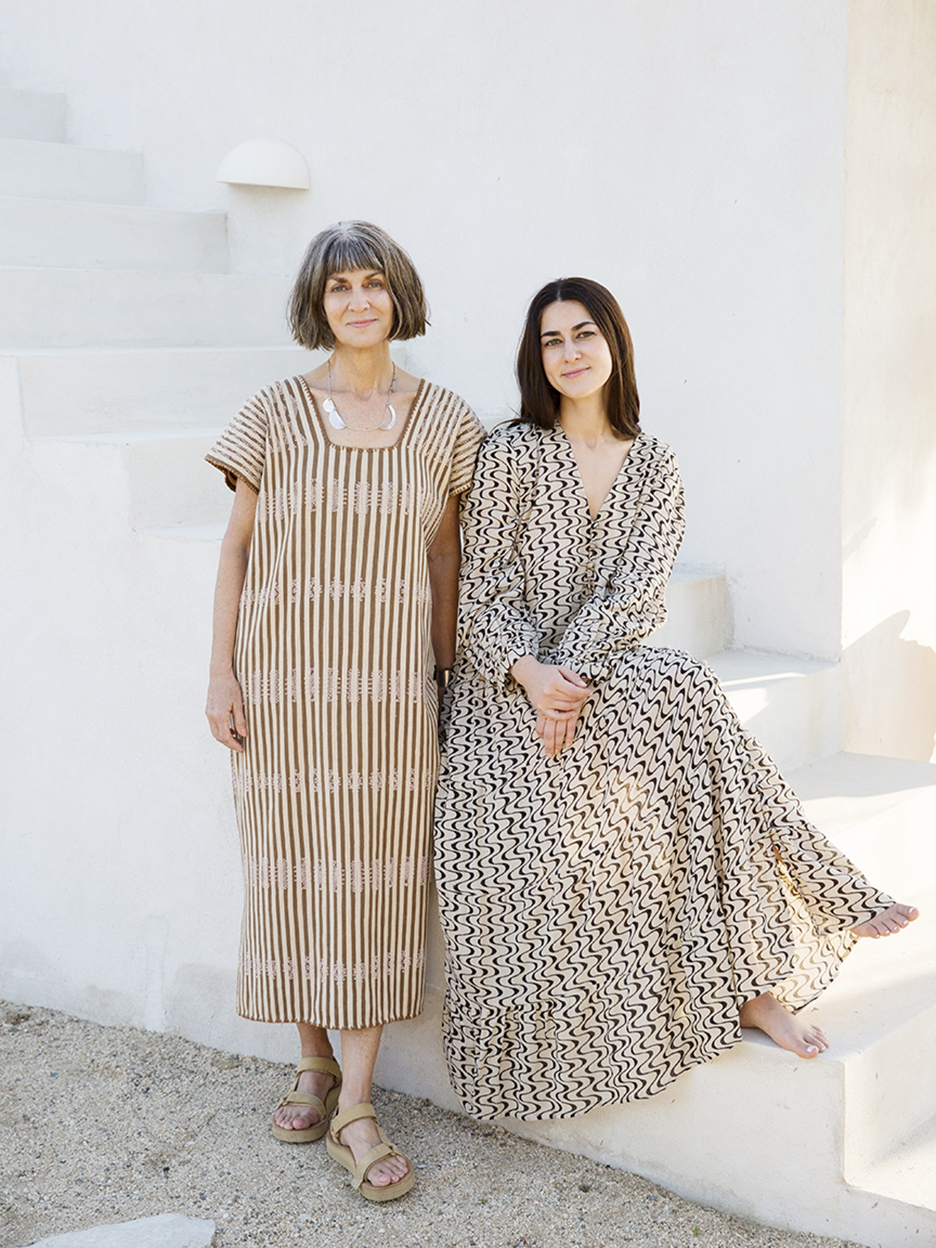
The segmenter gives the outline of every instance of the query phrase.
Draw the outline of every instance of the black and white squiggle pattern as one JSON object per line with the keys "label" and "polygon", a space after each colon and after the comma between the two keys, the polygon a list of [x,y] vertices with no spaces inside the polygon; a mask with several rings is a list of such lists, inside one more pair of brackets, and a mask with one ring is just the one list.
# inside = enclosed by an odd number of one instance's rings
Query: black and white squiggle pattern
{"label": "black and white squiggle pattern", "polygon": [[[797,800],[755,740],[741,727],[710,669],[682,652],[640,645],[663,618],[663,593],[682,534],[682,493],[673,452],[646,434],[636,441],[595,523],[565,434],[515,427],[496,433],[482,449],[465,516],[466,555],[460,611],[460,660],[451,695],[437,811],[436,868],[447,953],[446,1052],[453,1083],[468,1112],[478,1117],[567,1117],[598,1106],[653,1096],[689,1067],[713,1058],[739,1041],[738,1010],[743,1001],[770,988],[790,1008],[801,1008],[830,983],[853,942],[849,928],[891,904],[804,819]],[[572,748],[550,763],[534,733],[535,715],[508,669],[524,652],[570,666],[597,683]]]}

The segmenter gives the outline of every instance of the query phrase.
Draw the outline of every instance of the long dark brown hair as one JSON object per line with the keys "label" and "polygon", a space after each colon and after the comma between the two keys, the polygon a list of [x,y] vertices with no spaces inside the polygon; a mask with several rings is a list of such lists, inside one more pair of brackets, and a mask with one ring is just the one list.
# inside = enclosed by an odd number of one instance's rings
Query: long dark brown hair
{"label": "long dark brown hair", "polygon": [[613,360],[612,372],[605,387],[605,402],[608,421],[621,438],[635,438],[639,432],[639,399],[635,376],[631,335],[620,307],[613,295],[602,285],[589,279],[573,277],[550,282],[536,294],[530,304],[518,352],[517,374],[521,395],[519,420],[549,431],[555,427],[560,405],[560,395],[547,380],[542,363],[541,320],[544,310],[553,302],[576,301],[582,303],[608,344]]}

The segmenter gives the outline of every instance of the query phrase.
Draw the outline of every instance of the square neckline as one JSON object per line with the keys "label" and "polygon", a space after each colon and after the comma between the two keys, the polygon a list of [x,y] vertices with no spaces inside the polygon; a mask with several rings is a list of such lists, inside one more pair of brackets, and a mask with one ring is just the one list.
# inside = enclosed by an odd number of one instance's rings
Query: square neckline
{"label": "square neckline", "polygon": [[304,375],[299,373],[296,377],[310,399],[321,437],[328,446],[340,450],[370,452],[395,450],[401,445],[408,434],[417,410],[420,406],[425,392],[428,388],[425,378],[421,378],[399,435],[393,443],[383,446],[356,446],[337,443],[330,438],[315,396]]}

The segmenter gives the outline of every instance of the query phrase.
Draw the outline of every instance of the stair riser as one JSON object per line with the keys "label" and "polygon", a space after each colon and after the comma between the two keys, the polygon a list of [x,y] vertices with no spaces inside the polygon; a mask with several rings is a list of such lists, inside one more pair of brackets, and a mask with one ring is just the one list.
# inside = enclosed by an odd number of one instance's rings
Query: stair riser
{"label": "stair riser", "polygon": [[[842,679],[838,665],[816,666],[816,670],[779,679],[772,678],[739,686],[723,681],[726,693],[742,723],[757,739],[784,774],[835,753],[842,747]],[[710,664],[720,676],[717,655]]]}
{"label": "stair riser", "polygon": [[199,271],[223,272],[227,266],[226,220],[222,214],[173,212],[130,206],[7,197],[0,200],[0,264],[18,266]]}
{"label": "stair riser", "polygon": [[223,524],[230,514],[233,494],[226,486],[220,473],[203,459],[216,438],[213,433],[181,439],[162,439],[131,443],[125,449],[126,462],[131,484],[131,524],[136,529],[157,528],[170,524]]}
{"label": "stair riser", "polygon": [[690,578],[676,574],[667,587],[666,596],[668,617],[666,623],[648,638],[647,645],[681,649],[698,658],[707,658],[724,650],[729,643],[731,634],[730,611],[726,581],[723,576],[696,577]]}
{"label": "stair riser", "polygon": [[0,350],[64,348],[288,345],[288,330],[284,313],[290,279],[248,275],[131,272],[102,270],[8,268],[0,272],[5,297],[0,304]]}
{"label": "stair riser", "polygon": [[44,436],[147,431],[166,426],[177,429],[224,426],[251,395],[273,381],[311,370],[320,358],[296,347],[222,350],[90,352],[24,355],[19,361],[25,424],[28,436]]}
{"label": "stair riser", "polygon": [[66,137],[66,98],[64,94],[27,91],[0,87],[0,138],[10,138],[63,143]]}
{"label": "stair riser", "polygon": [[16,139],[0,139],[0,195],[33,198],[120,204],[140,204],[144,197],[143,161],[139,153],[81,148],[62,144]]}

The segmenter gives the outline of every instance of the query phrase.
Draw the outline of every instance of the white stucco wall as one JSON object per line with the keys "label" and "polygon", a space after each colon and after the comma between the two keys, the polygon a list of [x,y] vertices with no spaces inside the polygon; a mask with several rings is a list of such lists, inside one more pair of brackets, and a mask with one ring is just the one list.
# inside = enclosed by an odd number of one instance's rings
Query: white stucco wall
{"label": "white stucco wall", "polygon": [[[525,300],[544,280],[577,271],[601,279],[619,295],[634,333],[646,428],[675,444],[688,482],[690,525],[683,558],[730,571],[738,642],[768,649],[836,657],[840,635],[839,545],[843,203],[846,0],[665,0],[617,0],[591,4],[455,3],[259,5],[252,0],[208,0],[203,4],[120,5],[110,0],[35,0],[7,16],[0,55],[0,79],[10,85],[68,91],[73,142],[144,150],[151,203],[188,208],[229,207],[235,266],[289,270],[310,233],[334,219],[359,215],[380,221],[411,250],[426,278],[434,310],[432,334],[414,350],[415,364],[463,393],[485,415],[503,414],[513,399],[512,358]],[[256,134],[286,138],[306,154],[313,172],[311,193],[231,190],[213,181],[218,162],[231,146]]]}
{"label": "white stucco wall", "polygon": [[847,724],[846,747],[854,751],[928,760],[936,757],[936,231],[936,7],[927,0],[882,4],[874,0],[853,0],[850,8],[847,173],[845,347],[845,426],[843,468],[843,629]]}

